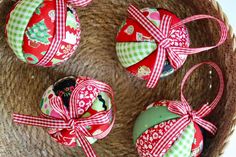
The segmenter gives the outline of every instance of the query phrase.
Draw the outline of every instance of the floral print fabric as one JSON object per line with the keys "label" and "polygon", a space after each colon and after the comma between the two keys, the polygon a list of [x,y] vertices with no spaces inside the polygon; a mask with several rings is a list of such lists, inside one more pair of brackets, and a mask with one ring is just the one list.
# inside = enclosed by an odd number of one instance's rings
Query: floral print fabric
{"label": "floral print fabric", "polygon": [[[55,11],[56,5],[55,0],[44,0],[40,3],[38,2],[32,7],[33,2],[25,3],[27,2],[17,3],[16,5],[10,13],[8,17],[7,22],[6,32],[9,43],[16,54],[18,58],[25,62],[32,64],[37,64],[43,57],[47,52],[55,34],[56,25],[55,20]],[[60,44],[60,48],[51,61],[44,66],[48,67],[60,64],[69,59],[76,49],[79,43],[81,30],[80,29],[80,22],[77,15],[75,10],[71,6],[67,5],[66,20],[66,37]],[[11,22],[15,19],[21,22],[21,18],[26,18],[25,16],[29,17],[27,22],[23,19],[25,25],[21,25]],[[19,14],[15,13],[20,9],[26,10],[23,8],[30,8],[30,13],[22,12]],[[23,34],[16,41],[10,39],[18,37],[13,34]],[[14,24],[14,29],[11,29]]]}
{"label": "floral print fabric", "polygon": [[[40,104],[41,112],[42,110],[43,114],[51,116],[51,117],[60,118],[60,115],[52,109],[49,102],[50,100],[51,99],[57,96],[61,97],[63,101],[65,106],[68,108],[65,104],[70,97],[71,94],[76,86],[76,83],[74,87],[72,82],[71,84],[71,81],[73,81],[73,78],[66,78],[62,80],[61,80],[57,83],[56,84],[49,87],[44,94]],[[81,117],[89,117],[99,112],[110,110],[112,106],[111,100],[106,93],[102,92],[97,96],[92,98],[92,103],[91,107],[88,108],[85,102],[79,102],[78,105],[79,113],[81,113]],[[73,147],[77,146],[76,139],[76,137],[74,131],[70,129],[64,129],[59,132],[55,131],[53,129],[49,132],[53,139],[58,142],[67,146]],[[108,129],[112,121],[112,117],[109,118],[111,119],[108,124],[100,125],[87,126],[88,131],[93,135],[95,136],[99,134],[100,134]],[[84,90],[82,89],[80,93],[81,98],[82,97],[87,97],[91,98],[91,95]],[[91,144],[95,142],[98,139],[90,138],[92,137],[87,137],[87,138]],[[87,88],[87,90],[91,90],[91,91],[95,90],[92,86]],[[55,88],[56,86],[57,90],[55,92]],[[75,82],[75,77],[74,80]],[[80,78],[83,79],[85,78]]]}
{"label": "floral print fabric", "polygon": [[[200,129],[197,124],[191,123],[190,123],[177,139],[173,139],[171,143],[172,144],[167,145],[167,146],[163,152],[162,156],[167,157],[198,157],[202,151],[203,149],[203,137]],[[140,156],[143,157],[150,157],[154,156],[150,153],[152,151],[150,151],[154,146],[160,139],[169,128],[176,123],[177,119],[169,119],[171,120],[164,121],[152,127],[147,129],[137,140],[136,143],[136,147]],[[169,105],[170,101],[160,101],[150,105],[145,109],[147,109],[151,108],[155,106],[165,106],[167,107]]]}

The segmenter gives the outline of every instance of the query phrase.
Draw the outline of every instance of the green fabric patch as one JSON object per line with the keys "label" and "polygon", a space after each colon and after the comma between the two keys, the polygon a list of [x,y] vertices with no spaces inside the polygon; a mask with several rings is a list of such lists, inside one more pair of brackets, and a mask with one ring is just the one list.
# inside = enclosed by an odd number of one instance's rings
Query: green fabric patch
{"label": "green fabric patch", "polygon": [[[98,98],[93,102],[92,109],[98,112],[104,111],[105,108],[103,107],[106,107],[106,110],[109,110],[111,107],[111,103],[110,99],[106,93],[103,92],[99,93],[99,94],[102,99],[103,100],[99,100],[99,98]],[[104,105],[103,103],[105,103],[105,106]]]}
{"label": "green fabric patch", "polygon": [[91,116],[92,115],[88,112],[87,112],[81,116],[83,117],[81,118],[86,118]]}
{"label": "green fabric patch", "polygon": [[68,26],[74,29],[77,29],[77,23],[74,15],[72,15],[74,14],[69,11],[67,13],[66,27],[67,26]]}
{"label": "green fabric patch", "polygon": [[41,110],[44,104],[44,99],[42,98],[40,102],[40,108]]}
{"label": "green fabric patch", "polygon": [[41,4],[36,8],[35,13],[38,15],[42,14],[41,13],[40,9],[45,5],[43,3]]}
{"label": "green fabric patch", "polygon": [[148,56],[157,49],[157,44],[154,42],[118,42],[116,45],[116,49],[118,57],[122,65],[126,68],[131,66],[139,62]]}
{"label": "green fabric patch", "polygon": [[192,123],[189,124],[191,125],[188,125],[181,135],[174,143],[172,146],[167,152],[164,157],[190,157],[192,145],[194,139],[194,135],[195,131],[194,124]]}
{"label": "green fabric patch", "polygon": [[49,30],[46,25],[44,21],[45,20],[41,20],[41,21],[33,25],[32,27],[28,28],[27,29],[26,34],[28,38],[32,41],[37,42],[35,43],[40,43],[45,45],[49,45],[50,43],[49,38],[53,37],[48,33],[49,31]]}
{"label": "green fabric patch", "polygon": [[[97,140],[97,139],[90,137],[86,137],[86,138],[90,144],[94,144]],[[76,138],[76,142],[79,148],[80,146],[81,148],[81,145],[77,139]]]}
{"label": "green fabric patch", "polygon": [[53,65],[55,65],[62,62],[63,60],[58,59],[54,58],[51,60],[51,61]]}
{"label": "green fabric patch", "polygon": [[[94,110],[98,112],[110,110],[112,106],[111,101],[107,94],[103,92],[100,92],[98,97],[96,98],[91,107]],[[80,117],[84,118],[92,116],[91,115],[91,113],[87,112],[86,112]]]}
{"label": "green fabric patch", "polygon": [[37,57],[32,54],[28,53],[24,53],[24,56],[28,63],[35,64],[39,62],[37,61],[39,61]]}
{"label": "green fabric patch", "polygon": [[26,62],[26,60],[23,54],[22,48],[23,42],[24,33],[27,26],[33,14],[36,9],[43,1],[44,0],[22,0],[16,5],[15,9],[11,12],[9,20],[6,28],[7,32],[8,41],[9,45],[12,49],[18,58],[23,61]]}
{"label": "green fabric patch", "polygon": [[141,113],[138,117],[135,123],[133,131],[133,142],[136,143],[136,141],[142,134],[143,133],[150,128],[155,126],[156,125],[160,123],[168,120],[175,119],[179,118],[181,116],[175,115],[177,114],[172,113],[168,110],[166,106],[154,106],[156,107],[152,107]]}

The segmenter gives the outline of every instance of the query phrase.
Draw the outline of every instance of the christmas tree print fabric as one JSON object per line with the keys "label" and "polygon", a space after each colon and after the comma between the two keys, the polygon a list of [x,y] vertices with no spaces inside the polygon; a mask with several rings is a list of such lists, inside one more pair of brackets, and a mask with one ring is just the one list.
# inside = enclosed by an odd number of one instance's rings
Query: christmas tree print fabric
{"label": "christmas tree print fabric", "polygon": [[[134,135],[134,141],[138,152],[141,157],[152,157],[151,150],[164,134],[171,126],[175,124],[178,118],[173,118],[175,117],[179,117],[176,115],[172,115],[167,109],[163,109],[163,107],[166,108],[170,102],[168,101],[161,101],[152,104],[147,107],[145,112],[147,112],[146,115],[152,115],[152,113],[148,110],[153,110],[155,107],[155,112],[156,116],[151,118],[146,116],[141,117],[147,119],[147,121],[143,120],[138,118],[139,124],[143,125],[144,129],[146,126],[146,129],[141,133],[137,133],[141,135],[137,139]],[[171,143],[165,149],[162,156],[167,157],[198,157],[202,151],[203,149],[203,137],[200,129],[197,124],[191,123],[190,123],[181,134],[177,139],[173,139]],[[163,118],[158,122],[160,123],[155,124],[158,120],[156,121],[151,120],[160,118],[161,117]],[[137,130],[133,132],[136,134]],[[149,118],[149,124],[147,123]],[[167,117],[162,117],[165,115]],[[137,121],[136,124],[134,125],[137,125]]]}
{"label": "christmas tree print fabric", "polygon": [[[37,64],[43,57],[47,52],[55,34],[55,11],[56,5],[55,0],[40,0],[32,1],[28,0],[24,0],[17,3],[10,13],[7,19],[6,31],[8,42],[11,47],[18,58],[23,61],[32,64]],[[60,43],[60,47],[58,51],[53,58],[46,66],[52,66],[60,64],[69,59],[75,51],[80,40],[80,22],[75,11],[71,6],[67,5],[66,20],[66,38]]]}
{"label": "christmas tree print fabric", "polygon": [[[143,79],[148,80],[153,69],[154,64],[158,46],[158,44],[150,34],[136,21],[132,18],[128,17],[122,24],[117,35],[116,40],[117,41],[116,46],[117,55],[120,62],[129,72],[138,77]],[[176,23],[181,20],[173,14],[168,11],[161,9],[158,10],[154,8],[145,8],[140,11],[152,22],[152,23],[158,27],[160,26],[160,23],[163,16],[165,14],[169,15],[173,17],[172,24]],[[187,30],[185,26],[183,26],[172,30],[171,35],[174,37],[178,36],[179,38],[172,43],[176,45],[174,46],[189,47],[190,42],[189,39],[189,35]],[[167,76],[173,73],[174,71],[170,64],[168,60],[166,59],[165,63],[161,77]],[[187,57],[185,54],[180,57],[185,61]]]}
{"label": "christmas tree print fabric", "polygon": [[[71,93],[72,93],[76,86],[76,78],[72,77],[68,77],[58,81],[58,82],[53,85],[52,85],[47,89],[42,98],[40,105],[41,110],[43,114],[51,116],[51,117],[60,118],[60,115],[56,112],[53,109],[50,105],[49,100],[59,95],[62,99],[64,104],[68,109],[69,105],[69,102]],[[106,93],[102,92],[101,92],[95,100],[92,105],[81,117],[82,118],[89,117],[99,112],[110,110],[112,106],[111,100]],[[75,134],[74,133],[71,129],[63,129],[63,130],[54,134],[52,129],[50,132],[49,132],[52,138],[59,143],[63,144],[64,145],[72,147],[76,147],[79,143],[77,143]],[[108,129],[112,122],[112,116],[109,118],[111,119],[110,123],[109,123],[102,125],[98,125],[88,126],[86,127],[90,133],[94,136],[98,135],[102,133]],[[87,137],[88,141],[92,144],[97,141],[97,139],[89,137]],[[80,104],[78,105],[82,105],[84,104]],[[86,96],[86,92],[85,95],[83,96]]]}

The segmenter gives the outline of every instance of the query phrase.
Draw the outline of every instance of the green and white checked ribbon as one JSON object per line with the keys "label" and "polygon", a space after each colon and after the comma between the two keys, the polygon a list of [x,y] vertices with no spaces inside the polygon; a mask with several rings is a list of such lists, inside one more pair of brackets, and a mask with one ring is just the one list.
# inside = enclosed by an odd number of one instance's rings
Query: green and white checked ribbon
{"label": "green and white checked ribbon", "polygon": [[36,9],[43,1],[44,0],[23,0],[19,2],[18,3],[13,11],[11,12],[9,20],[6,28],[7,32],[8,42],[10,46],[18,58],[25,62],[26,62],[22,48],[23,43],[23,39],[26,28],[33,14]]}
{"label": "green and white checked ribbon", "polygon": [[194,136],[195,132],[194,124],[192,123],[190,123],[190,124],[183,132],[179,138],[175,141],[173,145],[167,152],[164,157],[189,157],[191,156],[191,152],[192,144],[194,140]]}
{"label": "green and white checked ribbon", "polygon": [[126,68],[131,66],[139,62],[148,56],[155,50],[157,49],[157,44],[154,42],[120,42],[116,44],[116,49],[119,61],[120,61],[122,65]]}

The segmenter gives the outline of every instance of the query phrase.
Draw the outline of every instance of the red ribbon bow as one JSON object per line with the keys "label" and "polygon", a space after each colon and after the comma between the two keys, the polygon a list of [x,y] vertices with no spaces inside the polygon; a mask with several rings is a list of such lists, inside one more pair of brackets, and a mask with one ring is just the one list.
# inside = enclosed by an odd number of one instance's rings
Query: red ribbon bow
{"label": "red ribbon bow", "polygon": [[[160,26],[159,28],[152,23],[148,18],[143,15],[141,11],[131,4],[128,9],[129,14],[140,24],[142,25],[144,29],[148,31],[156,41],[158,44],[156,60],[154,66],[153,70],[151,74],[150,78],[147,83],[147,87],[150,88],[154,88],[157,84],[162,72],[166,58],[170,61],[171,66],[175,69],[181,68],[180,67],[184,64],[183,60],[181,60],[180,56],[182,55],[186,55],[195,54],[200,52],[209,50],[218,46],[224,43],[224,42],[227,38],[227,34],[228,30],[224,23],[216,18],[208,15],[197,15],[190,17],[187,18],[173,25],[171,25],[172,17],[168,15],[164,15],[162,19],[161,20]],[[171,32],[174,29],[184,25],[185,24],[196,20],[200,20],[201,19],[212,19],[216,20],[219,24],[221,29],[221,37],[219,42],[214,46],[204,47],[200,48],[196,48],[178,47],[174,46],[173,37],[170,38]]]}
{"label": "red ribbon bow", "polygon": [[[113,126],[115,119],[115,114],[116,113],[112,113],[112,109],[106,111],[100,112],[87,118],[80,118],[83,113],[88,110],[94,100],[100,92],[105,92],[111,96],[113,105],[114,105],[114,101],[113,92],[110,86],[98,81],[92,80],[85,80],[81,82],[78,82],[76,87],[71,95],[70,101],[70,105],[69,110],[65,107],[60,97],[55,97],[50,100],[50,104],[55,111],[59,114],[61,118],[59,119],[41,114],[44,116],[39,117],[29,116],[27,115],[13,114],[13,121],[17,123],[41,127],[53,128],[53,130],[50,130],[49,133],[52,134],[59,132],[64,129],[72,129],[75,133],[76,137],[87,157],[97,157],[91,145],[88,141],[86,137],[93,137],[97,139],[101,139],[105,137],[110,131]],[[113,114],[113,118],[110,127],[104,132],[98,135],[94,136],[90,134],[86,128],[86,126],[99,125],[106,124],[110,122],[110,116],[111,118]],[[89,93],[89,97],[80,97],[80,91],[85,91]],[[78,104],[78,102],[84,102],[85,106],[81,108]]]}
{"label": "red ribbon bow", "polygon": [[66,25],[66,5],[67,3],[77,7],[84,7],[88,5],[92,0],[56,0],[56,7],[55,16],[56,28],[56,32],[54,37],[51,43],[47,52],[43,57],[37,64],[37,65],[42,66],[44,66],[52,60],[52,59],[58,51],[60,47],[61,42],[66,36],[66,29],[65,31]]}
{"label": "red ribbon bow", "polygon": [[[165,150],[166,147],[172,143],[170,142],[174,140],[172,139],[177,139],[186,127],[192,122],[196,123],[208,131],[213,134],[215,134],[217,129],[216,126],[209,122],[203,119],[206,116],[214,109],[220,100],[223,94],[224,86],[224,81],[222,72],[220,68],[215,63],[211,62],[204,62],[197,65],[196,65],[192,68],[190,70],[185,76],[181,85],[181,102],[178,102],[174,101],[168,106],[168,110],[171,112],[181,116],[181,118],[177,120],[177,121],[161,138],[155,145],[150,153],[154,156],[158,156],[159,157],[164,156],[167,150]],[[183,93],[184,84],[191,73],[196,69],[203,64],[207,64],[213,67],[216,71],[219,77],[220,81],[220,85],[218,93],[216,97],[210,105],[206,104],[199,110],[197,111],[193,111],[184,96]]]}

